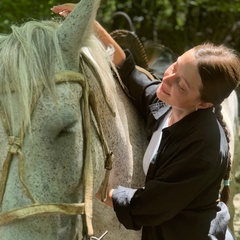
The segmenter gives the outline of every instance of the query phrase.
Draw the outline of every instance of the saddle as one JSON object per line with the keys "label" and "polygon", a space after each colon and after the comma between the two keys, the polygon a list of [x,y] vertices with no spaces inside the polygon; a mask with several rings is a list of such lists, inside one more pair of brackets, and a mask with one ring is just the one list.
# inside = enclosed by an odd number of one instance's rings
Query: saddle
{"label": "saddle", "polygon": [[161,79],[163,76],[166,69],[174,62],[176,57],[172,50],[165,46],[159,43],[152,41],[148,41],[143,44],[138,37],[135,32],[127,30],[122,29],[116,30],[111,33],[110,34],[115,41],[120,45],[122,49],[129,49],[133,55],[138,69],[143,72],[150,77],[150,79],[156,78]]}

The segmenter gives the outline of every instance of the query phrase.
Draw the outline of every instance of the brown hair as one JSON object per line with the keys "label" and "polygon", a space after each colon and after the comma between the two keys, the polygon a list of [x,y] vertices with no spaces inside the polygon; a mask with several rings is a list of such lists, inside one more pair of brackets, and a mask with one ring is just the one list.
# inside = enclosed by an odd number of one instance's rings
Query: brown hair
{"label": "brown hair", "polygon": [[[240,80],[240,60],[238,55],[236,51],[223,45],[218,46],[208,43],[196,46],[194,49],[199,73],[200,74],[203,86],[200,90],[201,98],[204,102],[210,102],[214,104],[215,113],[218,119],[224,130],[228,142],[228,144],[230,140],[228,131],[221,112],[221,104],[239,84]],[[230,190],[229,191],[229,186],[224,186],[222,190],[221,196],[221,200],[226,203],[228,202]],[[228,158],[228,166],[225,173],[224,180],[229,180],[231,171],[231,157],[229,151]]]}

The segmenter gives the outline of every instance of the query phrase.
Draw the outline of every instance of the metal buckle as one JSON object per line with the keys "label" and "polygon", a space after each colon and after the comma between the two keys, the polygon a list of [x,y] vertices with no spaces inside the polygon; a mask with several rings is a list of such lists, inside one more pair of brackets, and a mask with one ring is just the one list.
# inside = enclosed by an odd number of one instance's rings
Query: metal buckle
{"label": "metal buckle", "polygon": [[90,236],[84,235],[82,239],[83,240],[99,240],[103,239],[103,237],[109,232],[107,231],[104,233],[98,238],[94,236],[88,237]]}
{"label": "metal buckle", "polygon": [[91,235],[90,240],[99,240],[103,239],[103,238],[108,232],[107,230],[106,232],[102,234],[99,238],[92,236]]}

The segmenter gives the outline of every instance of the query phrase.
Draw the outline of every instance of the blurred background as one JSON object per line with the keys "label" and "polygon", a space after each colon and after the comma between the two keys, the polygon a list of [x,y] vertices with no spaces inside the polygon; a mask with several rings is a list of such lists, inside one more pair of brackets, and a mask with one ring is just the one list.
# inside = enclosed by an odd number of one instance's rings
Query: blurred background
{"label": "blurred background", "polygon": [[[132,30],[126,18],[120,15],[113,17],[115,13],[119,11],[127,13],[132,21],[134,30],[142,42],[149,40],[161,43],[173,50],[176,54],[180,54],[187,49],[197,44],[208,41],[215,43],[224,43],[240,51],[240,0],[234,0],[229,1],[221,0],[143,0],[139,1],[127,0],[102,0],[100,8],[98,12],[98,20],[109,32],[120,28]],[[49,9],[54,5],[64,3],[70,1],[58,0],[20,0],[16,1],[8,0],[0,0],[0,32],[9,33],[11,24],[18,24],[24,21],[32,19],[49,19],[54,16]],[[69,2],[77,2],[79,1],[73,0]]]}

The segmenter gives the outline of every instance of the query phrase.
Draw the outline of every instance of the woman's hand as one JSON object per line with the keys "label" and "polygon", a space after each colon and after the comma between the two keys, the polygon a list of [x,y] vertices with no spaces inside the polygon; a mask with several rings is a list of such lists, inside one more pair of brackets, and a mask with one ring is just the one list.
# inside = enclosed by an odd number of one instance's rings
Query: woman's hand
{"label": "woman's hand", "polygon": [[[103,44],[107,47],[113,47],[115,50],[114,57],[113,61],[116,66],[121,66],[126,57],[124,52],[120,46],[115,41],[106,31],[96,20],[94,23],[94,30],[97,35]],[[69,15],[76,5],[76,4],[71,3],[68,3],[64,4],[52,7],[51,10],[55,13],[66,18]]]}
{"label": "woman's hand", "polygon": [[70,3],[65,3],[67,4],[58,5],[51,8],[51,12],[52,11],[57,14],[66,18],[71,12],[74,8],[76,4]]}
{"label": "woman's hand", "polygon": [[[112,196],[112,192],[113,194],[114,189],[111,189],[107,191],[107,197],[105,201],[104,202],[105,204],[111,207],[113,207]],[[101,196],[101,190],[99,190],[95,196],[96,196],[96,198],[100,200],[101,201],[102,201]]]}

